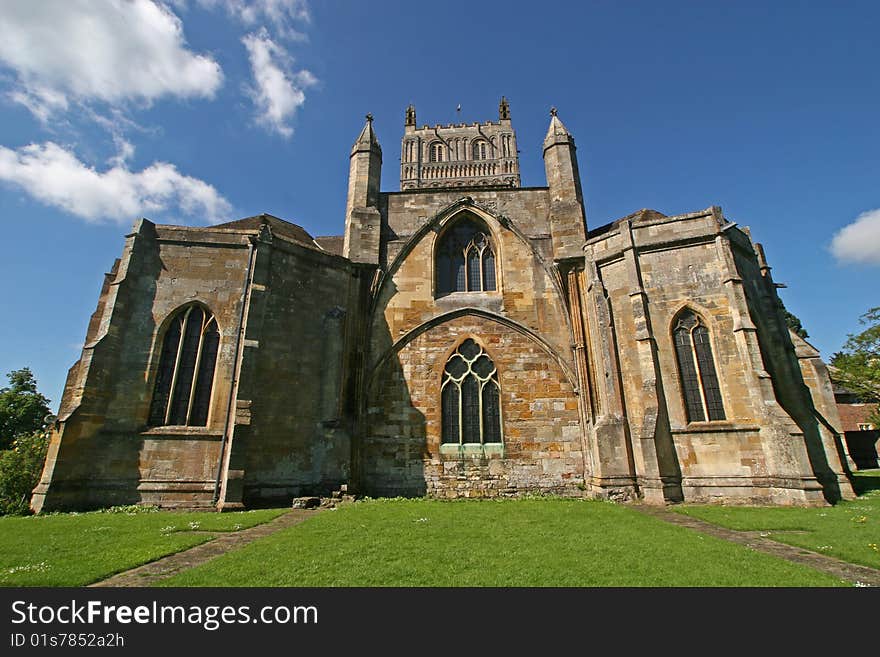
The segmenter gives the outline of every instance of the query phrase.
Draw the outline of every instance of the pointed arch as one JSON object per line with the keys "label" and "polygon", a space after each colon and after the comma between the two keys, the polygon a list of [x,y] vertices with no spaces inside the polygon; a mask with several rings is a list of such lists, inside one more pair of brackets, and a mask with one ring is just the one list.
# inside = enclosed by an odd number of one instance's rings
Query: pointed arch
{"label": "pointed arch", "polygon": [[[539,253],[532,242],[518,227],[516,223],[477,202],[471,196],[464,196],[439,211],[413,233],[400,249],[386,270],[380,270],[371,289],[371,298],[369,315],[375,320],[380,302],[387,287],[393,283],[394,276],[419,242],[426,238],[431,240],[431,248],[434,255],[431,261],[433,266],[435,262],[437,244],[446,227],[452,225],[459,215],[466,212],[474,215],[486,225],[490,232],[495,248],[496,288],[501,291],[504,287],[504,246],[500,237],[501,231],[507,231],[527,249],[543,270],[552,286],[571,340],[575,340],[570,316],[568,312],[568,297],[559,271]],[[436,282],[436,272],[432,272],[432,280]]]}
{"label": "pointed arch", "polygon": [[675,315],[671,327],[686,415],[689,422],[714,421],[726,419],[721,391],[712,349],[710,332],[703,317],[687,305]]}
{"label": "pointed arch", "polygon": [[151,426],[175,425],[196,426],[206,426],[208,422],[217,354],[219,349],[220,333],[216,319],[209,309],[201,303],[190,303],[175,310],[164,323],[164,331],[148,421]]}
{"label": "pointed arch", "polygon": [[[434,328],[457,318],[469,315],[486,319],[497,323],[516,332],[532,341],[542,349],[559,367],[572,389],[577,389],[577,382],[575,372],[558,351],[542,337],[526,326],[508,317],[475,307],[463,307],[443,313],[417,326],[405,333],[373,360],[368,369],[366,389],[371,390],[376,382],[377,376],[387,361],[404,348],[417,337]],[[452,351],[447,354],[448,358]]]}
{"label": "pointed arch", "polygon": [[435,253],[435,294],[439,296],[455,292],[493,292],[497,290],[496,260],[496,249],[491,231],[485,223],[471,213],[461,213],[454,222],[447,224],[438,238]]}

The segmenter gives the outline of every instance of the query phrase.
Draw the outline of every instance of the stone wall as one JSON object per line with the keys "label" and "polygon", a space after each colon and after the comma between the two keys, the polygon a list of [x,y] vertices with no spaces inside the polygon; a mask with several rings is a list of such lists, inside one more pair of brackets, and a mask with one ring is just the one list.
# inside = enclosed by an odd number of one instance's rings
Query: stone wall
{"label": "stone wall", "polygon": [[[678,496],[686,501],[727,501],[789,503],[819,503],[822,488],[815,478],[823,471],[810,459],[813,448],[780,400],[765,362],[771,357],[789,376],[798,365],[768,321],[753,322],[757,286],[764,286],[747,234],[725,222],[716,208],[700,213],[668,217],[651,213],[620,221],[587,244],[587,259],[594,261],[610,302],[623,395],[623,413],[627,419],[636,475],[643,494],[662,487],[667,500]],[[724,421],[689,422],[686,415],[672,333],[676,315],[686,307],[699,315],[708,328],[725,411]],[[809,403],[808,388],[780,375],[779,385],[786,387],[784,398],[805,408]],[[751,253],[751,265],[743,254]]]}
{"label": "stone wall", "polygon": [[272,241],[258,244],[255,286],[248,319],[238,403],[240,410],[233,442],[243,451],[243,500],[247,505],[286,501],[301,494],[327,494],[349,480],[353,400],[349,398],[351,367],[350,356],[357,341],[352,322],[362,312],[359,285],[359,270],[344,259],[275,236]]}
{"label": "stone wall", "polygon": [[[355,404],[350,398],[353,345],[358,341],[352,319],[359,317],[363,292],[360,269],[344,259],[272,232],[269,224],[240,229],[157,226],[143,219],[129,238],[120,262],[106,280],[81,358],[71,370],[43,476],[33,501],[37,510],[145,503],[166,506],[212,506],[222,483],[225,506],[283,500],[304,492],[325,492],[349,480],[350,440]],[[165,327],[177,309],[197,301],[216,316],[220,339],[207,426],[147,426]]]}
{"label": "stone wall", "polygon": [[[509,190],[476,193],[471,201],[453,193],[412,193],[388,196],[388,230],[393,238],[388,244],[388,269],[375,295],[367,372],[367,412],[362,449],[364,486],[373,492],[465,496],[508,494],[517,490],[572,491],[583,485],[583,431],[578,403],[570,324],[562,281],[555,265],[540,252],[547,236],[545,190]],[[444,447],[441,454],[438,409],[442,371],[448,355],[468,334],[492,352],[500,373],[505,442],[503,452]],[[437,241],[446,229],[462,217],[474,217],[491,232],[497,260],[498,291],[437,295],[434,286],[434,255]]]}
{"label": "stone wall", "polygon": [[504,190],[485,190],[477,189],[434,191],[421,190],[398,193],[384,193],[380,195],[379,208],[383,218],[382,252],[380,262],[383,267],[388,267],[411,237],[439,213],[464,197],[470,197],[479,205],[496,216],[505,216],[515,222],[517,229],[533,241],[536,249],[543,255],[550,255],[549,197],[547,187]]}
{"label": "stone wall", "polygon": [[[81,357],[66,386],[60,414],[41,481],[35,492],[34,507],[39,510],[89,507],[134,502],[194,506],[211,504],[228,399],[230,392],[235,339],[248,252],[246,231],[159,226],[141,219],[127,240],[121,260],[100,298]],[[207,427],[147,427],[147,420],[164,329],[173,312],[189,302],[200,302],[215,315],[221,335]]]}
{"label": "stone wall", "polygon": [[[491,316],[466,314],[434,326],[402,344],[375,369],[368,383],[367,427],[363,448],[365,490],[372,495],[428,495],[442,497],[481,497],[537,491],[580,495],[583,488],[584,457],[578,403],[571,379],[543,343],[528,332]],[[479,343],[492,359],[499,373],[503,429],[503,448],[474,446],[441,445],[440,386],[447,358],[463,340],[470,337]]]}

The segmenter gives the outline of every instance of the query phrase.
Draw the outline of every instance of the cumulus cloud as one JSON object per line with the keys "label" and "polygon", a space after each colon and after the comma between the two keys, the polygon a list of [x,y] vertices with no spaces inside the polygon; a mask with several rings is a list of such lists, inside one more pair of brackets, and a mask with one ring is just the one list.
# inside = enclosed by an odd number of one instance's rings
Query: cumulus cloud
{"label": "cumulus cloud", "polygon": [[0,15],[0,61],[15,72],[16,88],[7,95],[45,122],[55,112],[66,109],[71,101],[87,102],[97,100],[112,104],[128,101],[151,102],[164,96],[212,98],[224,79],[219,64],[207,55],[195,53],[187,47],[180,19],[163,4],[147,0],[5,0]]}
{"label": "cumulus cloud", "polygon": [[[40,144],[31,144],[15,150],[0,146],[0,180],[19,187],[36,200],[80,217],[88,221],[106,220],[127,223],[136,217],[177,210],[189,216],[202,218],[210,222],[218,222],[227,219],[231,212],[231,205],[211,185],[199,179],[181,174],[173,164],[157,162],[139,172],[132,172],[120,161],[106,171],[98,171],[79,160],[72,152],[51,141]],[[121,144],[121,150],[126,152],[126,146]]]}
{"label": "cumulus cloud", "polygon": [[268,22],[282,37],[299,40],[305,39],[305,34],[293,26],[297,24],[310,24],[311,17],[306,0],[198,0],[199,5],[209,9],[221,7],[230,15],[235,17],[245,25],[251,27],[262,21]]}
{"label": "cumulus cloud", "polygon": [[841,262],[880,265],[880,208],[864,212],[857,216],[855,221],[844,227],[834,235],[831,245],[831,250],[834,256]]}
{"label": "cumulus cloud", "polygon": [[293,71],[293,61],[285,49],[272,40],[265,28],[259,31],[245,36],[242,41],[247,50],[254,82],[248,91],[257,109],[257,122],[269,130],[287,138],[293,134],[293,130],[289,123],[296,111],[305,101],[305,89],[317,83],[317,79],[307,70]]}

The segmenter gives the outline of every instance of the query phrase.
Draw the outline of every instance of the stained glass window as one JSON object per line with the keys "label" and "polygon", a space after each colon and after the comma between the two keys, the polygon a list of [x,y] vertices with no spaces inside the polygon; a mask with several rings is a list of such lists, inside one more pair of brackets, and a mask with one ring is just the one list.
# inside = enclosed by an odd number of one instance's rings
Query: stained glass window
{"label": "stained glass window", "polygon": [[437,252],[436,263],[437,293],[442,294],[465,291],[478,292],[493,291],[497,289],[495,265],[496,260],[489,234],[474,221],[466,218],[458,222],[443,235]]}
{"label": "stained glass window", "polygon": [[679,316],[673,335],[688,421],[723,420],[725,416],[719,383],[714,364],[708,330],[699,317],[689,309]]}
{"label": "stained glass window", "polygon": [[502,442],[502,432],[499,383],[497,369],[483,348],[472,339],[466,339],[449,359],[444,370],[441,394],[442,418],[442,442],[446,444],[481,444]]}
{"label": "stained glass window", "polygon": [[179,311],[171,320],[165,333],[149,417],[149,423],[155,426],[172,425],[207,426],[213,380],[220,336],[215,318],[200,306],[190,305]]}

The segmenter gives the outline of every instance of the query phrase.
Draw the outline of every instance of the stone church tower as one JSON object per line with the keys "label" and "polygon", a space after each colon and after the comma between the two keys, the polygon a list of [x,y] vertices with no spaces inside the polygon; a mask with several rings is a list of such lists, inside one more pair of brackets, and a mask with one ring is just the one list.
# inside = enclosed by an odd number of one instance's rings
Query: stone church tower
{"label": "stone church tower", "polygon": [[83,508],[125,503],[237,508],[337,490],[343,484],[362,494],[478,497],[537,492],[662,503],[679,501],[816,504],[853,496],[828,372],[815,350],[788,330],[762,248],[716,207],[671,217],[646,209],[589,230],[587,225],[574,139],[553,109],[543,147],[547,186],[521,188],[517,144],[508,101],[501,99],[498,122],[417,127],[415,107],[407,107],[401,144],[400,192],[381,192],[382,153],[370,115],[352,147],[344,235],[314,238],[298,226],[265,214],[211,227],[167,226],[139,219],[105,281],[80,359],[70,371],[42,478],[33,495],[34,510]]}

